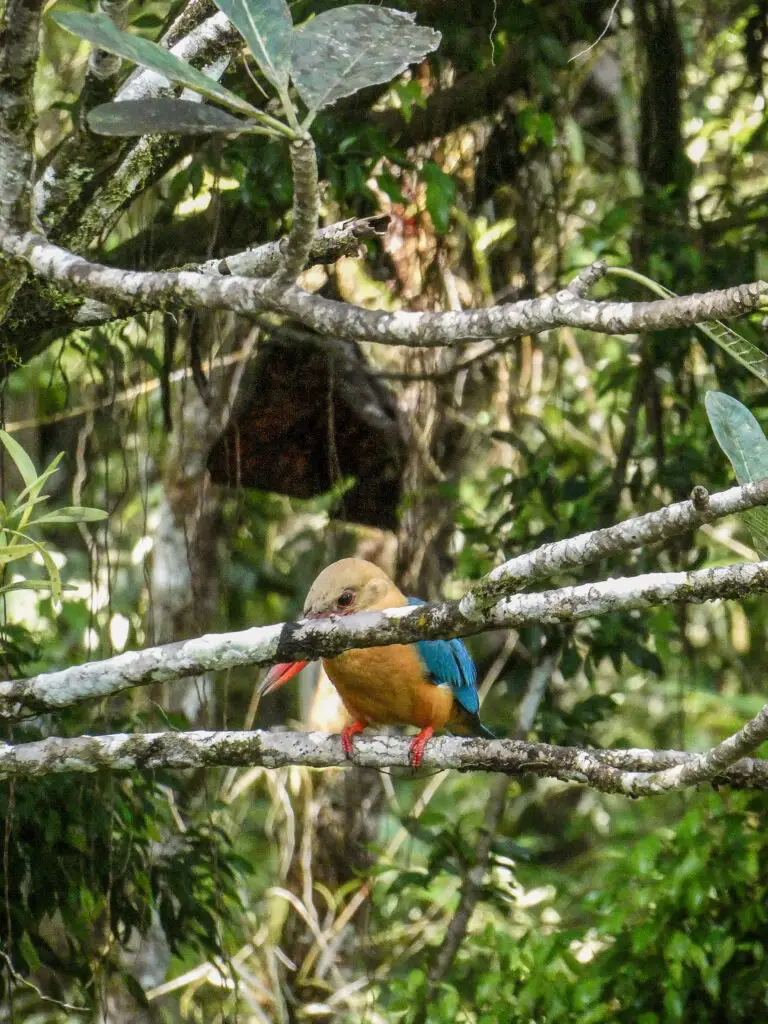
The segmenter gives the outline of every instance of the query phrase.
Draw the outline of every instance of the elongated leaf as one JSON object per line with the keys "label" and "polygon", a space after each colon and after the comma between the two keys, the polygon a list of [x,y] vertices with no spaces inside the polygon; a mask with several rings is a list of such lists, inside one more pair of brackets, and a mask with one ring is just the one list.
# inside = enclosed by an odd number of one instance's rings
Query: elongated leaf
{"label": "elongated leaf", "polygon": [[441,34],[435,30],[413,24],[414,15],[382,7],[350,5],[322,13],[294,32],[292,70],[293,81],[307,107],[314,112],[368,86],[389,81],[413,63],[421,60],[439,45]]}
{"label": "elongated leaf", "polygon": [[249,124],[216,107],[189,100],[157,97],[153,99],[105,103],[91,110],[88,115],[88,125],[95,133],[113,136],[129,136],[156,133],[205,135],[215,133],[236,134],[248,129]]}
{"label": "elongated leaf", "polygon": [[[768,478],[768,440],[754,416],[741,402],[723,393],[710,391],[705,396],[706,410],[716,438],[732,465],[738,482],[742,484]],[[768,508],[756,508],[744,513],[743,517],[750,531],[754,546],[761,558],[768,558]]]}
{"label": "elongated leaf", "polygon": [[[0,587],[0,594],[8,593],[14,591],[24,590],[43,591],[47,591],[51,590],[51,582],[48,580],[20,580]],[[70,584],[65,584],[61,589],[65,591],[72,591],[78,589]]]}
{"label": "elongated leaf", "polygon": [[727,325],[719,321],[712,321],[695,325],[698,329],[723,349],[733,358],[764,383],[768,383],[768,355],[760,349]]}
{"label": "elongated leaf", "polygon": [[41,491],[46,482],[57,468],[64,455],[63,451],[53,459],[51,463],[24,492],[20,495],[20,499],[26,495],[26,500],[22,506],[18,498],[13,509],[14,514],[20,514],[18,529],[23,530],[28,522],[36,506],[48,498],[41,495]]}
{"label": "elongated leaf", "polygon": [[39,497],[40,491],[45,483],[57,470],[59,464],[64,456],[64,452],[60,452],[54,458],[46,469],[41,472],[16,498],[12,507],[12,512],[18,512],[20,508],[25,502],[41,500],[46,500]]}
{"label": "elongated leaf", "polygon": [[242,35],[263,73],[278,90],[287,88],[291,62],[293,27],[290,11],[285,0],[215,0],[216,4]]}
{"label": "elongated leaf", "polygon": [[34,544],[16,544],[9,546],[0,547],[0,564],[4,565],[10,562],[32,554],[38,549]]}
{"label": "elongated leaf", "polygon": [[[761,381],[768,384],[768,355],[751,342],[720,321],[707,321],[693,326],[720,347]],[[607,273],[613,276],[621,276],[641,283],[655,293],[665,298],[678,297],[676,293],[647,277],[629,268],[609,267]]]}
{"label": "elongated leaf", "polygon": [[101,49],[127,59],[162,75],[171,81],[183,84],[203,95],[241,113],[257,116],[259,111],[211,78],[152,41],[123,32],[104,14],[61,13],[53,15],[55,22],[71,33]]}
{"label": "elongated leaf", "polygon": [[27,488],[36,482],[38,476],[37,471],[32,461],[23,448],[13,437],[4,430],[0,430],[0,440],[16,466]]}
{"label": "elongated leaf", "polygon": [[35,519],[30,525],[52,524],[59,523],[77,523],[101,521],[107,518],[107,513],[102,510],[90,507],[64,507]]}
{"label": "elongated leaf", "polygon": [[37,545],[37,549],[44,563],[47,572],[51,586],[51,597],[55,603],[60,603],[62,596],[62,583],[59,571],[53,558],[46,548],[42,545]]}

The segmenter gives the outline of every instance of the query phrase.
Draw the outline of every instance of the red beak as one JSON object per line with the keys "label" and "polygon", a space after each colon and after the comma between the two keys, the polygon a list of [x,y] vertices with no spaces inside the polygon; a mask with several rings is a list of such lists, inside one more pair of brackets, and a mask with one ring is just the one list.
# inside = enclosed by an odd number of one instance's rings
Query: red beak
{"label": "red beak", "polygon": [[299,673],[309,662],[304,661],[292,663],[283,663],[275,665],[269,672],[259,687],[258,696],[262,697],[274,691]]}

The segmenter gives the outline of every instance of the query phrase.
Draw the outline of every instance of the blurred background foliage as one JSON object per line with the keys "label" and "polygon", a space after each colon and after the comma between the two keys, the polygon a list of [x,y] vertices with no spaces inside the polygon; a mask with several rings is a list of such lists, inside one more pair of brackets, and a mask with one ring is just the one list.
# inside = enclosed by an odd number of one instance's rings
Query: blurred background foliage
{"label": "blurred background foliage", "polygon": [[[717,490],[734,482],[707,424],[702,395],[711,386],[743,400],[766,426],[765,390],[705,337],[687,329],[619,339],[569,330],[441,351],[321,344],[307,330],[265,316],[250,324],[219,314],[179,317],[145,314],[88,331],[40,323],[18,308],[4,326],[3,424],[40,466],[67,452],[47,490],[51,507],[86,504],[109,511],[106,522],[49,526],[45,544],[69,589],[59,606],[43,589],[4,594],[3,653],[7,675],[30,674],[200,633],[296,618],[308,586],[322,565],[352,552],[380,561],[410,593],[452,597],[505,557],[687,496],[695,483]],[[765,51],[768,5],[763,1],[634,0],[613,9],[609,2],[400,2],[444,34],[439,51],[394,83],[351,97],[322,114],[315,126],[323,183],[323,222],[387,212],[391,224],[364,257],[306,271],[301,283],[328,296],[378,308],[433,309],[477,306],[551,292],[596,258],[634,268],[680,294],[766,277]],[[84,1020],[67,1002],[102,1021],[407,1021],[420,1013],[428,972],[471,866],[490,785],[483,775],[307,771],[293,768],[51,779],[3,785],[1,932],[4,954],[0,1021]],[[767,1006],[765,796],[732,792],[687,792],[635,803],[548,781],[512,785],[468,938],[425,1009],[428,1022],[755,1021]],[[469,643],[488,692],[482,716],[500,735],[509,734],[532,671],[545,654],[557,659],[532,735],[556,743],[702,749],[726,736],[763,705],[767,615],[762,598],[659,610],[477,637]],[[108,159],[48,230],[114,265],[159,269],[225,255],[282,235],[290,222],[291,183],[284,146],[253,137],[230,141],[178,140],[140,195],[114,209],[85,240],[79,228],[115,168]],[[6,743],[47,735],[186,728],[338,727],[342,718],[326,685],[311,676],[258,710],[252,701],[258,673],[246,670],[135,692],[3,731]],[[77,124],[88,49],[47,21],[38,86],[40,163],[56,167]],[[396,429],[381,493],[398,496],[395,530],[378,504],[362,526],[344,508],[355,482],[339,461],[337,440],[360,425],[363,392]],[[587,570],[578,580],[714,565],[754,557],[742,523],[728,522]],[[284,454],[285,494],[209,482],[227,402],[240,388],[233,424]],[[311,351],[326,362],[321,394],[305,379],[261,415],[267,380],[272,395]],[[129,5],[129,25],[158,39],[180,8],[161,0]],[[258,91],[238,57],[223,80],[258,103]],[[637,285],[605,278],[595,297],[648,298]],[[6,505],[22,487],[6,459],[0,480]],[[47,578],[34,558],[22,574],[7,566],[4,582]],[[296,0],[294,22],[337,4]],[[763,325],[754,317],[733,325],[758,346]]]}

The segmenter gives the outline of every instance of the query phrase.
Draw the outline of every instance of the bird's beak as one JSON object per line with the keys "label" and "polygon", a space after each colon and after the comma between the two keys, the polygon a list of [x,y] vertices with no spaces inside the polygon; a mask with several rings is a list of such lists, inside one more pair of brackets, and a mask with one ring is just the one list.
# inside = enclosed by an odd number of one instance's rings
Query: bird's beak
{"label": "bird's beak", "polygon": [[300,672],[309,663],[304,661],[290,663],[283,663],[275,665],[269,672],[259,687],[258,694],[260,698],[272,692],[284,684]]}

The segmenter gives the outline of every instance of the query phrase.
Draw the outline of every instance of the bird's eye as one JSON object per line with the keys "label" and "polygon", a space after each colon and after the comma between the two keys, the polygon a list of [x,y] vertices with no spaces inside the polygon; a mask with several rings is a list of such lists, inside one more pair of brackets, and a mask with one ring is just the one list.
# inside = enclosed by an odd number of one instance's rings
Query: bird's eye
{"label": "bird's eye", "polygon": [[342,608],[348,607],[354,601],[354,591],[350,589],[347,589],[342,592],[337,601],[337,605]]}

